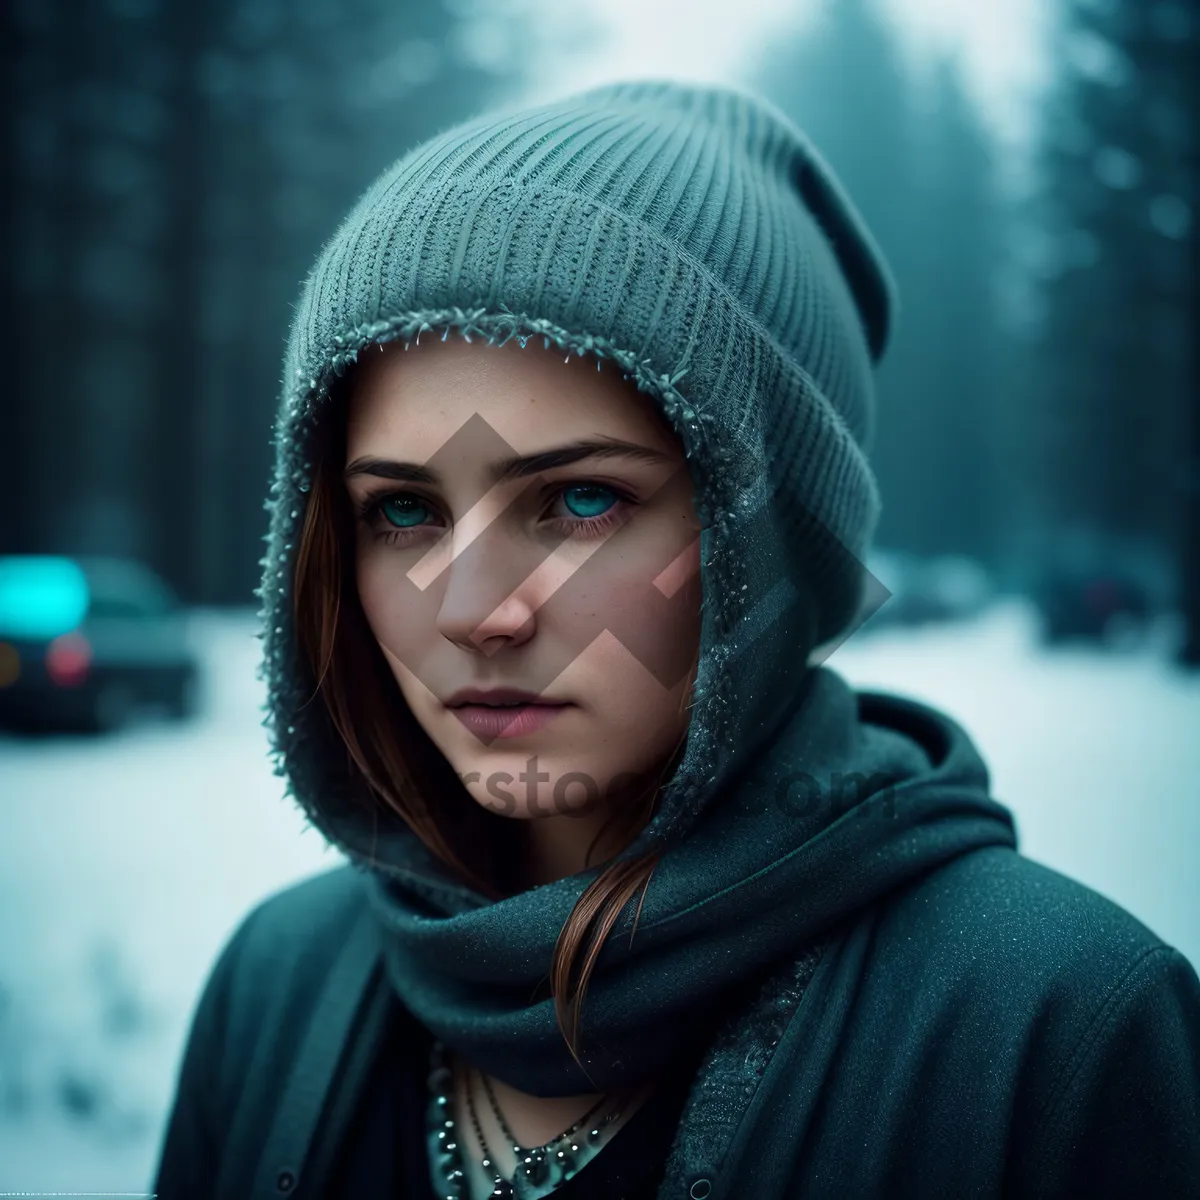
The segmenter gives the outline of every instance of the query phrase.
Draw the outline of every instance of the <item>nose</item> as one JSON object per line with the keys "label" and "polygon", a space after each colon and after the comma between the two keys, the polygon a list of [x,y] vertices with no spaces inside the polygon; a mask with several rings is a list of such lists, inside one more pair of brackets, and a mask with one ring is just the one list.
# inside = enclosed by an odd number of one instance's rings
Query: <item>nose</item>
{"label": "nose", "polygon": [[484,653],[489,656],[502,647],[520,645],[531,639],[536,630],[536,600],[531,594],[536,563],[526,562],[527,552],[498,528],[503,522],[494,522],[466,545],[457,547],[452,539],[450,561],[445,570],[445,588],[437,619],[437,628],[444,637],[465,650]]}

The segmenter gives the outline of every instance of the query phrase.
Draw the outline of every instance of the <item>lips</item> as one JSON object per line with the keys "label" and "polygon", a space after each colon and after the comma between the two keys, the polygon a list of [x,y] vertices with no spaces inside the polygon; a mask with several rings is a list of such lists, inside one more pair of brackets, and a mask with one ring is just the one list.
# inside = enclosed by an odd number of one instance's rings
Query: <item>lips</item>
{"label": "lips", "polygon": [[489,741],[494,739],[519,737],[536,733],[558,717],[562,713],[575,707],[568,703],[551,704],[541,702],[520,704],[513,706],[491,706],[483,704],[468,704],[453,706],[450,710],[463,726],[482,740]]}
{"label": "lips", "polygon": [[561,706],[568,702],[523,689],[503,687],[501,688],[464,688],[454,693],[445,703],[448,708],[457,709],[466,706],[484,706],[492,708],[507,706],[519,706],[534,705],[552,707]]}

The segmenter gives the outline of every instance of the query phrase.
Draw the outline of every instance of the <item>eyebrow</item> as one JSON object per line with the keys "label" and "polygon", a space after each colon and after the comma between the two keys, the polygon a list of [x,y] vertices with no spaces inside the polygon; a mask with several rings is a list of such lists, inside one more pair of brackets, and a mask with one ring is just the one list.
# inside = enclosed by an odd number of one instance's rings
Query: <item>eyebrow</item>
{"label": "eyebrow", "polygon": [[[496,461],[489,466],[489,474],[493,485],[534,475],[590,458],[626,458],[657,464],[671,461],[666,453],[649,447],[616,439],[585,439],[525,456],[516,456]],[[344,471],[344,479],[364,475],[436,486],[440,483],[438,473],[422,465],[365,456],[352,461]]]}

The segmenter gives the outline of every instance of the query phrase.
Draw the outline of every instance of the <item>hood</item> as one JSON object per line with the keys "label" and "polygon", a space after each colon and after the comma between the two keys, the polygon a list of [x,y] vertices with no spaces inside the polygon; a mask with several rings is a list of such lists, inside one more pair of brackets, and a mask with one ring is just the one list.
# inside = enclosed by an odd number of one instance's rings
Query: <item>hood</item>
{"label": "hood", "polygon": [[[318,258],[298,305],[287,350],[262,588],[266,719],[276,771],[313,825],[371,875],[396,989],[425,1024],[485,1069],[539,1095],[568,1094],[626,1080],[676,1051],[701,1012],[735,981],[831,927],[886,890],[978,845],[1015,841],[1010,814],[988,797],[987,770],[964,732],[948,718],[912,701],[856,693],[818,658],[862,620],[866,574],[860,563],[878,516],[878,494],[866,458],[873,422],[872,364],[886,345],[895,297],[883,258],[831,172],[801,133],[765,101],[732,89],[656,82],[612,85],[537,108],[488,115],[449,130],[412,151],[374,182]],[[627,913],[610,936],[587,994],[603,1050],[584,1076],[563,1045],[548,998],[537,999],[562,924],[599,867],[493,903],[454,878],[400,819],[365,797],[298,646],[291,615],[293,556],[321,441],[344,414],[342,381],[366,345],[432,334],[493,340],[540,337],[568,353],[608,358],[656,404],[682,440],[701,523],[702,632],[692,715],[684,751],[647,824],[620,858],[662,851],[630,950]],[[649,1054],[632,1050],[649,1025],[657,1032]]]}
{"label": "hood", "polygon": [[267,728],[276,770],[314,825],[352,857],[376,869],[444,874],[399,822],[363,804],[361,789],[346,773],[344,747],[314,696],[316,680],[298,650],[291,610],[293,559],[319,447],[331,422],[344,421],[341,382],[366,346],[427,333],[491,339],[541,337],[569,353],[608,358],[659,407],[686,449],[701,533],[703,628],[691,723],[684,754],[630,856],[680,840],[799,697],[814,647],[835,645],[863,616],[864,556],[880,506],[865,454],[873,429],[872,361],[884,352],[892,322],[894,288],[881,254],[830,169],[800,131],[762,98],[727,87],[640,81],[609,85],[539,107],[488,114],[444,132],[408,153],[371,185],[321,252],[295,308],[274,435],[277,465],[266,504],[270,522],[260,590]]}

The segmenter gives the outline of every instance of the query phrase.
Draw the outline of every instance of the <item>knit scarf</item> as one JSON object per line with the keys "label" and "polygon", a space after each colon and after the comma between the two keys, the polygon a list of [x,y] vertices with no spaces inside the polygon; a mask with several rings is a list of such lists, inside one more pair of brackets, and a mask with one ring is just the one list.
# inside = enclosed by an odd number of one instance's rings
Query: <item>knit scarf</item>
{"label": "knit scarf", "polygon": [[581,1055],[588,1074],[573,1060],[559,1031],[546,980],[558,931],[597,868],[492,903],[416,867],[372,873],[370,893],[384,929],[387,973],[400,999],[436,1036],[481,1069],[532,1095],[557,1096],[630,1087],[661,1071],[711,1033],[713,1021],[754,981],[873,902],[956,856],[987,845],[1016,843],[1009,811],[988,796],[987,769],[967,734],[948,717],[916,701],[854,690],[829,667],[816,667],[776,734],[727,785],[680,844],[668,847],[656,869],[632,940],[633,904],[628,904],[601,951],[581,1012]]}

